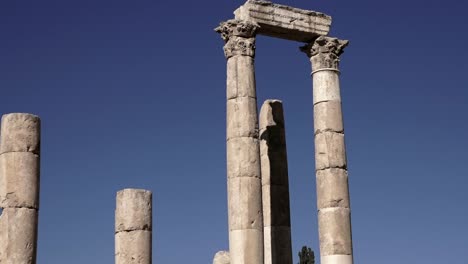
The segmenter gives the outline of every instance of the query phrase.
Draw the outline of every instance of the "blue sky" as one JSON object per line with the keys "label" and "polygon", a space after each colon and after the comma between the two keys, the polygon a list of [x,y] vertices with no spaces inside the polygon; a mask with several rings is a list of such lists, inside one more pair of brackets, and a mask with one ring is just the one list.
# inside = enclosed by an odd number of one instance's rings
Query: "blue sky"
{"label": "blue sky", "polygon": [[[115,193],[124,187],[148,188],[154,192],[154,263],[211,263],[214,252],[228,248],[225,151],[225,60],[222,50],[223,42],[213,29],[221,21],[232,18],[232,11],[244,1],[153,1],[94,0],[38,1],[0,1],[0,113],[27,112],[38,114],[42,119],[41,199],[38,264],[114,263],[114,221]],[[435,1],[409,0],[379,1],[283,0],[279,3],[323,12],[333,16],[332,36],[350,40],[341,61],[341,84],[349,166],[355,262],[360,264],[421,263],[467,263],[468,212],[467,137],[468,61],[467,2],[455,0]],[[318,252],[310,62],[297,48],[303,44],[258,36],[256,62],[258,104],[269,98],[282,99],[284,103],[288,148],[293,246],[294,256],[305,243]]]}

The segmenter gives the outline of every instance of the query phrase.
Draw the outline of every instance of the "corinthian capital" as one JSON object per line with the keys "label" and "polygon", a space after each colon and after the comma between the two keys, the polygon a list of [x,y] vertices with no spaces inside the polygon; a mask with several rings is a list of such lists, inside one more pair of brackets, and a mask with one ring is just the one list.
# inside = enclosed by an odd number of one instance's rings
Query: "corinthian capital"
{"label": "corinthian capital", "polygon": [[300,48],[304,52],[311,58],[312,66],[314,71],[325,68],[338,69],[339,63],[339,57],[343,52],[345,47],[349,44],[349,40],[342,40],[335,38],[323,36],[320,36],[313,42]]}
{"label": "corinthian capital", "polygon": [[251,22],[240,20],[229,20],[221,23],[214,31],[220,33],[222,38],[225,42],[224,51],[226,58],[233,57],[231,56],[238,55],[249,56],[254,57],[255,53],[255,40],[256,30],[260,27],[256,24]]}

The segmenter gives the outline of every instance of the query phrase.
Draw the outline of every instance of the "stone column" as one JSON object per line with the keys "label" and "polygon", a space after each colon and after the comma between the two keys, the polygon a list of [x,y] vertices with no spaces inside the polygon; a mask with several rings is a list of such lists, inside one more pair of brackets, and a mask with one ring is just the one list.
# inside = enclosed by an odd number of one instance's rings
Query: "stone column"
{"label": "stone column", "polygon": [[276,100],[266,100],[261,108],[259,121],[260,131],[260,142],[261,164],[263,212],[264,222],[264,252],[265,264],[292,264],[291,230],[288,173],[285,130],[282,101]]}
{"label": "stone column", "polygon": [[152,264],[152,194],[150,191],[137,189],[125,189],[117,192],[115,218],[115,264]]}
{"label": "stone column", "polygon": [[250,22],[238,20],[230,20],[222,23],[216,30],[225,41],[224,52],[227,59],[227,163],[228,195],[229,249],[231,264],[263,264],[263,224],[260,161],[258,133],[258,124],[254,68],[255,34],[258,26]]}
{"label": "stone column", "polygon": [[0,263],[11,264],[36,264],[37,235],[39,202],[40,140],[40,118],[31,114],[19,113],[5,114],[1,119],[0,140],[0,206],[3,210],[0,216]]}
{"label": "stone column", "polygon": [[321,264],[353,264],[349,193],[348,188],[348,178],[343,125],[339,79],[339,58],[349,41],[334,38],[321,36],[312,43],[301,49],[308,54],[312,63],[314,118],[316,177],[318,214]]}

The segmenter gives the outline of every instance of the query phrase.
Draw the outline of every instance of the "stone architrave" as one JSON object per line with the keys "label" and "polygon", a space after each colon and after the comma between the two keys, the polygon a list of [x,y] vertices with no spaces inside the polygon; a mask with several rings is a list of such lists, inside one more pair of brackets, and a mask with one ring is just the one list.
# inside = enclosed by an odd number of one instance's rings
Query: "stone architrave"
{"label": "stone architrave", "polygon": [[150,191],[138,189],[125,189],[118,192],[116,198],[115,223],[115,264],[152,264],[152,194]]}
{"label": "stone architrave", "polygon": [[315,11],[305,10],[288,6],[273,3],[268,1],[256,0],[249,0],[235,11],[234,10],[235,18],[246,21],[250,21],[259,25],[258,34],[284,39],[303,42],[309,42],[320,36],[328,34],[332,20],[330,16]]}
{"label": "stone architrave", "polygon": [[265,264],[292,264],[291,226],[290,219],[289,184],[288,175],[286,143],[284,119],[282,102],[278,100],[266,100],[261,108],[259,120],[260,134],[261,170],[262,178],[262,193],[264,224],[264,252]]}
{"label": "stone architrave", "polygon": [[255,37],[258,26],[254,23],[238,20],[230,20],[220,24],[215,30],[219,33],[225,42],[224,53],[227,59],[227,164],[228,198],[229,248],[231,264],[264,264],[263,247],[263,223],[261,177],[260,166],[260,155],[258,133],[258,125],[257,106],[254,65],[255,45]]}
{"label": "stone architrave", "polygon": [[301,48],[309,57],[312,63],[314,122],[316,173],[317,199],[318,211],[319,232],[321,264],[353,264],[350,206],[347,166],[344,135],[339,79],[339,57],[348,44],[348,40],[340,40],[336,38],[321,36],[311,43]]}
{"label": "stone architrave", "polygon": [[40,166],[40,117],[31,114],[21,113],[4,114],[1,121],[0,138],[0,206],[3,210],[0,216],[0,263],[11,264],[36,264],[38,224]]}

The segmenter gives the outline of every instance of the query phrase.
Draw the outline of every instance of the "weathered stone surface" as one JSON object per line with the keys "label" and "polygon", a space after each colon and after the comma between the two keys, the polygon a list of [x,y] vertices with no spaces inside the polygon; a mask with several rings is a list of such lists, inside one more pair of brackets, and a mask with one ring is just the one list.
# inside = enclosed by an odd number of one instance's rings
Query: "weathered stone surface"
{"label": "weathered stone surface", "polygon": [[13,152],[31,152],[37,154],[40,152],[40,118],[34,115],[25,113],[10,113],[2,116],[0,135],[0,153]]}
{"label": "weathered stone surface", "polygon": [[350,206],[348,188],[348,175],[346,170],[338,168],[331,168],[317,171],[316,174],[317,201],[318,209],[338,207],[349,208]]}
{"label": "weathered stone surface", "polygon": [[319,36],[316,40],[300,48],[304,52],[305,52],[312,62],[312,66],[313,72],[324,69],[328,70],[333,69],[337,70],[339,66],[339,56],[344,52],[344,48],[349,44],[349,40],[341,40],[336,38],[324,36]]}
{"label": "weathered stone surface", "polygon": [[262,180],[262,185],[270,184],[273,185],[281,185],[288,186],[288,178],[287,157],[285,133],[284,120],[282,102],[278,100],[266,100],[261,108],[259,121],[260,131],[260,148],[261,158]]}
{"label": "weathered stone surface", "polygon": [[352,253],[351,231],[350,214],[350,208],[331,208],[327,209],[319,210],[318,214],[319,224],[320,253],[322,256],[331,255],[351,255]]}
{"label": "weathered stone surface", "polygon": [[314,105],[321,102],[332,101],[336,101],[341,102],[340,87],[339,76],[337,72],[333,71],[320,71],[315,73],[312,75],[314,88],[313,89],[313,101]]}
{"label": "weathered stone surface", "polygon": [[308,56],[312,64],[314,115],[315,149],[317,189],[317,202],[319,210],[318,215],[321,263],[330,264],[352,264],[352,245],[350,215],[350,203],[349,198],[346,154],[345,147],[339,76],[339,60],[344,48],[348,45],[348,41],[330,37],[320,36],[313,42],[301,48]]}
{"label": "weathered stone surface", "polygon": [[272,243],[265,243],[264,254],[265,264],[283,264],[292,263],[291,232],[290,227],[282,226],[264,226],[264,239],[267,240],[272,241]]}
{"label": "weathered stone surface", "polygon": [[258,138],[258,129],[257,110],[256,99],[251,97],[236,97],[238,98],[227,100],[227,139],[238,137],[249,137]]}
{"label": "weathered stone surface", "polygon": [[261,186],[261,178],[247,177],[228,178],[228,207],[232,209],[229,212],[229,226],[230,230],[247,229],[255,229],[262,230],[263,226],[262,199]]}
{"label": "weathered stone surface", "polygon": [[[231,230],[229,240],[230,250],[230,254],[231,264],[263,264],[264,259],[263,248],[263,230],[253,229],[244,229],[240,230]],[[236,254],[231,253],[234,251]]]}
{"label": "weathered stone surface", "polygon": [[255,73],[254,64],[254,60],[252,57],[244,56],[236,56],[228,59],[227,64],[227,100],[240,97],[247,97],[256,98]]}
{"label": "weathered stone surface", "polygon": [[346,168],[347,163],[346,158],[345,145],[344,138],[344,134],[333,132],[323,132],[315,135],[315,143],[316,165],[316,170],[320,170],[328,168]]}
{"label": "weathered stone surface", "polygon": [[220,251],[216,253],[213,259],[213,264],[230,264],[230,256],[229,252],[225,251]]}
{"label": "weathered stone surface", "polygon": [[[259,151],[258,139],[250,137],[243,137],[239,138],[232,138],[227,141],[227,172],[228,178],[239,177],[251,177],[260,178],[260,155]],[[260,193],[260,190],[256,191]]]}
{"label": "weathered stone surface", "polygon": [[152,194],[150,191],[138,189],[125,189],[118,192],[117,191],[115,217],[115,231],[118,232],[124,231],[143,230],[152,231]]}
{"label": "weathered stone surface", "polygon": [[258,25],[249,21],[230,20],[222,23],[216,30],[225,41],[224,52],[227,59],[227,173],[228,183],[228,203],[230,251],[232,264],[263,264],[263,250],[254,250],[263,248],[263,219],[261,198],[260,161],[260,153],[258,137],[257,112],[256,101],[254,61],[255,51],[255,37]]}
{"label": "weathered stone surface", "polygon": [[258,29],[258,25],[249,21],[239,20],[233,19],[221,23],[220,26],[215,29],[216,32],[220,33],[223,40],[225,41],[224,50],[225,57],[229,59],[230,58],[238,55],[242,56],[255,57],[255,40],[256,30]]}
{"label": "weathered stone surface", "polygon": [[266,1],[252,0],[248,0],[245,4],[238,8],[234,13],[236,19],[254,22],[259,25],[258,34],[284,39],[305,42],[309,42],[322,35],[327,35],[330,29],[331,21],[331,17],[322,13],[290,7],[288,6],[276,4]]}
{"label": "weathered stone surface", "polygon": [[331,131],[343,133],[344,132],[342,114],[341,102],[337,101],[323,101],[314,105],[314,128],[315,134],[325,131]]}
{"label": "weathered stone surface", "polygon": [[322,264],[353,264],[353,256],[351,255],[329,255],[327,256],[322,256],[320,257],[321,261],[319,262]]}
{"label": "weathered stone surface", "polygon": [[264,227],[271,226],[291,226],[290,219],[289,189],[289,186],[279,185],[264,185],[262,188],[262,194],[264,218]]}
{"label": "weathered stone surface", "polygon": [[0,216],[0,263],[4,264],[35,264],[36,262],[37,223],[38,217],[38,213],[36,209],[18,208],[4,208],[2,213]]}
{"label": "weathered stone surface", "polygon": [[135,231],[125,232],[120,232],[115,235],[115,264],[152,264],[152,253],[151,249],[152,245],[152,235],[151,231],[139,230]]}
{"label": "weathered stone surface", "polygon": [[9,207],[21,207],[38,209],[39,205],[39,156],[30,152],[8,152],[0,155],[0,207],[4,208]]}
{"label": "weathered stone surface", "polygon": [[265,264],[292,264],[292,258],[290,228],[291,225],[290,218],[289,192],[285,128],[282,101],[277,100],[266,100],[261,108],[259,120],[260,132],[261,169],[262,175],[262,196],[264,224],[264,244]]}

